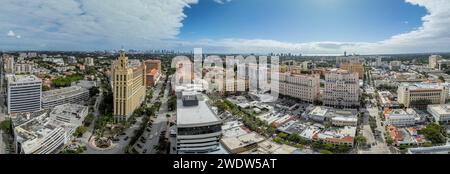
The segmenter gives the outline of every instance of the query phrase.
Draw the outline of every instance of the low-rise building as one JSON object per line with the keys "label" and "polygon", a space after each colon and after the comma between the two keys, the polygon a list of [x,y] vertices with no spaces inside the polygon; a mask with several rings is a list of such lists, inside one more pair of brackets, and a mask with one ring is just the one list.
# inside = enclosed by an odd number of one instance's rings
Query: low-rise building
{"label": "low-rise building", "polygon": [[408,154],[450,154],[450,145],[444,145],[442,146],[424,147],[412,148],[408,148]]}
{"label": "low-rise building", "polygon": [[344,126],[346,127],[336,129],[332,129],[323,131],[315,134],[312,138],[317,141],[321,141],[326,143],[330,143],[336,145],[343,145],[351,147],[355,146],[354,145],[354,139],[356,135],[356,127],[350,126]]}
{"label": "low-rise building", "polygon": [[17,117],[15,121],[13,121],[16,146],[18,153],[25,154],[53,154],[58,153],[74,138],[73,134],[78,127],[81,126],[87,113],[88,107],[77,105],[63,105],[56,108],[49,113],[47,110],[40,111],[35,114],[28,114]]}
{"label": "low-rise building", "polygon": [[225,137],[220,140],[222,144],[230,153],[235,154],[241,153],[252,149],[257,148],[258,143],[259,143],[265,140],[266,139],[262,136],[254,132],[246,134],[235,137]]}
{"label": "low-rise building", "polygon": [[446,104],[444,105],[428,105],[427,110],[430,114],[434,117],[435,121],[440,122],[444,122],[448,123],[450,120],[450,104]]}
{"label": "low-rise building", "polygon": [[336,126],[356,126],[358,121],[357,114],[356,110],[345,110],[335,109],[330,107],[316,106],[314,109],[307,114],[306,115],[307,118],[313,120],[317,122],[331,121],[332,124]]}
{"label": "low-rise building", "polygon": [[416,124],[416,123],[420,121],[420,117],[413,109],[409,108],[405,110],[401,109],[385,109],[384,114],[386,120],[386,124],[394,125],[400,127],[408,126],[412,126]]}

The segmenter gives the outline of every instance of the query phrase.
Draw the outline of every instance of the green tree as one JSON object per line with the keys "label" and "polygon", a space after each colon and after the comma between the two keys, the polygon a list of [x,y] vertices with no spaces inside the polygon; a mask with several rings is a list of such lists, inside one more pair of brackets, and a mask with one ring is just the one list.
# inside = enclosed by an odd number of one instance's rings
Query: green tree
{"label": "green tree", "polygon": [[356,141],[359,145],[365,145],[367,141],[367,138],[361,135],[359,135],[355,137]]}
{"label": "green tree", "polygon": [[76,130],[73,135],[76,137],[81,137],[87,130],[88,129],[84,126],[79,126]]}
{"label": "green tree", "polygon": [[12,132],[12,122],[9,120],[5,120],[0,123],[0,128],[3,132],[8,133],[8,134]]}
{"label": "green tree", "polygon": [[444,135],[445,131],[444,128],[439,125],[435,123],[431,123],[424,128],[418,131],[418,133],[424,135],[426,139],[430,141],[434,144],[441,144],[446,142],[446,138]]}

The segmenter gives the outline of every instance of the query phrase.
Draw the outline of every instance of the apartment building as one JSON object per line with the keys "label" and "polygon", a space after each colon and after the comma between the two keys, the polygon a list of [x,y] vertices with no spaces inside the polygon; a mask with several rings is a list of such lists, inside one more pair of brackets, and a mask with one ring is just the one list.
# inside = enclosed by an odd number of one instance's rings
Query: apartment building
{"label": "apartment building", "polygon": [[7,87],[7,102],[8,114],[26,112],[32,112],[41,110],[42,83],[42,80],[33,75],[7,75],[8,82]]}

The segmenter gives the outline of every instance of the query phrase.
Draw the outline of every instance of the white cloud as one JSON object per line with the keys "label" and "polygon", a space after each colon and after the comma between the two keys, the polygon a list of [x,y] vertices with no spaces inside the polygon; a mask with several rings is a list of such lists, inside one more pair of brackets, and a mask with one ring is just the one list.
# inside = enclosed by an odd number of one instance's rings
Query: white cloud
{"label": "white cloud", "polygon": [[11,37],[15,37],[16,35],[11,29],[7,34],[7,36]]}
{"label": "white cloud", "polygon": [[252,53],[287,52],[313,54],[334,54],[343,53],[344,51],[365,54],[388,53],[406,53],[429,52],[433,52],[450,51],[450,1],[446,0],[404,0],[408,3],[426,8],[428,14],[422,18],[423,23],[422,26],[410,32],[399,34],[385,40],[373,43],[343,42],[321,42],[299,43],[281,42],[272,40],[256,39],[251,40],[237,39],[205,40],[194,43],[191,45],[199,46],[203,45],[204,48],[213,52],[229,52]]}
{"label": "white cloud", "polygon": [[[203,47],[205,51],[229,53],[231,52],[246,53],[288,52],[310,54],[330,54],[343,53],[344,51],[364,54],[369,53],[393,53],[450,51],[450,0],[404,0],[408,3],[426,8],[429,13],[422,18],[423,25],[413,31],[393,36],[385,40],[372,43],[327,41],[304,43],[283,42],[267,39],[249,39],[229,38],[214,40],[184,41],[177,39],[180,29],[183,25],[182,21],[186,17],[183,10],[199,0],[130,0],[126,1],[90,0],[3,0],[0,9],[0,31],[8,32],[7,36],[0,36],[0,49],[5,48],[18,49],[22,48],[31,49],[47,48],[68,50],[75,49],[83,49],[92,50],[118,48],[122,45],[127,48],[150,49],[158,49],[162,48],[173,49],[191,50],[195,47]],[[221,5],[232,0],[214,0]],[[17,15],[18,11],[22,15]]]}
{"label": "white cloud", "polygon": [[[27,0],[2,0],[2,4],[0,7],[0,31],[4,31],[13,30],[22,34],[17,38],[34,38],[29,40],[25,39],[21,40],[23,45],[33,45],[37,48],[44,43],[50,48],[61,49],[96,49],[120,47],[121,44],[128,48],[141,47],[151,48],[163,40],[171,39],[175,39],[179,33],[182,26],[182,20],[186,17],[182,10],[199,1],[197,0],[131,0],[123,1],[101,0],[35,0],[31,1]],[[0,48],[4,45],[20,45],[17,41],[10,40],[0,41]]]}
{"label": "white cloud", "polygon": [[223,4],[231,2],[233,0],[212,0],[215,2],[219,4]]}

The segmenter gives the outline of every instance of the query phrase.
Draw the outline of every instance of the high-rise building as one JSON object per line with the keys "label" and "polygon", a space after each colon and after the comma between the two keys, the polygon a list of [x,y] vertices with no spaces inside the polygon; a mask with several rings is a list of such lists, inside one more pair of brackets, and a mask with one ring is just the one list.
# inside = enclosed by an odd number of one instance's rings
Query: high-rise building
{"label": "high-rise building", "polygon": [[134,111],[137,108],[141,105],[145,98],[146,94],[146,80],[145,76],[146,72],[146,66],[141,62],[137,60],[128,60],[128,57],[125,56],[125,53],[121,52],[119,57],[114,65],[113,82],[113,97],[114,105],[113,110],[114,116],[116,121],[122,121],[127,119]]}
{"label": "high-rise building", "polygon": [[359,79],[358,74],[349,72],[349,71],[337,69],[333,69],[325,75],[325,90],[323,96],[323,101],[324,105],[329,106],[348,108],[358,107],[360,104],[359,96],[360,98]]}
{"label": "high-rise building", "polygon": [[421,107],[425,109],[427,105],[434,104],[444,104],[448,96],[448,92],[449,90],[447,86],[440,84],[432,84],[420,83],[414,84],[404,83],[399,86],[397,91],[398,97],[398,102],[406,107],[410,107],[412,106],[417,107]]}
{"label": "high-rise building", "polygon": [[361,80],[364,76],[364,66],[360,63],[345,63],[341,65],[341,69],[346,70],[352,73],[358,73],[358,76]]}
{"label": "high-rise building", "polygon": [[[318,100],[320,91],[320,75],[316,74],[312,75],[300,75],[285,73],[281,73],[279,76],[279,81],[278,79],[279,86],[278,90],[279,94],[285,95],[290,97],[297,98],[304,101],[312,103]],[[278,82],[273,82],[276,83]]]}
{"label": "high-rise building", "polygon": [[431,55],[429,58],[429,68],[433,68],[431,69],[437,68],[438,64],[438,62],[441,58],[442,60],[442,57],[438,55]]}
{"label": "high-rise building", "polygon": [[26,112],[33,112],[41,110],[42,83],[42,80],[33,75],[12,75],[8,77],[7,96],[8,114]]}
{"label": "high-rise building", "polygon": [[86,57],[85,60],[85,65],[88,66],[94,66],[94,58],[90,57]]}
{"label": "high-rise building", "polygon": [[14,57],[9,55],[3,55],[4,69],[5,72],[8,73],[13,73],[14,71]]}

